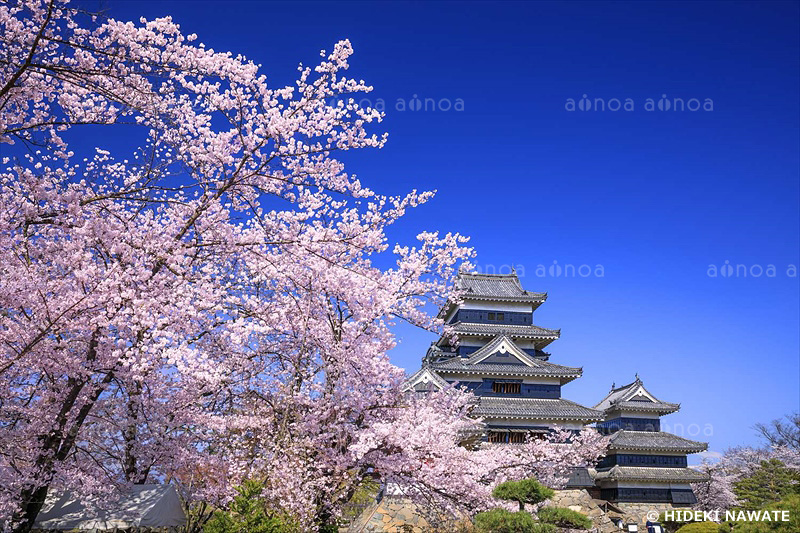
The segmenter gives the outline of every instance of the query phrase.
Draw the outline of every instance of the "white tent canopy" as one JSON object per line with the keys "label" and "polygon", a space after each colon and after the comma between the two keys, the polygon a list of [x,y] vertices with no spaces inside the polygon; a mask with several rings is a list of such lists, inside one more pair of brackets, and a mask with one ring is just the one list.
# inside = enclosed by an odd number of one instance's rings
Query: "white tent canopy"
{"label": "white tent canopy", "polygon": [[34,529],[45,530],[69,530],[74,529],[99,531],[132,528],[173,528],[186,524],[186,516],[175,488],[171,485],[155,484],[145,485],[135,485],[124,491],[119,499],[91,506],[85,505],[73,494],[65,492],[48,495],[34,525]]}

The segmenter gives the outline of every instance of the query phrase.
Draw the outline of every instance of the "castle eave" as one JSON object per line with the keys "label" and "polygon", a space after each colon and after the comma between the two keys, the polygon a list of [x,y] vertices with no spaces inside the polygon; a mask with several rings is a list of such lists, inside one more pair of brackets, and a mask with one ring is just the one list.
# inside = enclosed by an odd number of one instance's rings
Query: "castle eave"
{"label": "castle eave", "polygon": [[708,475],[690,468],[641,467],[621,466],[614,466],[613,468],[603,471],[596,471],[594,477],[596,481],[660,481],[674,483],[694,483],[708,480]]}
{"label": "castle eave", "polygon": [[588,422],[601,420],[603,416],[601,412],[580,405],[565,399],[515,398],[501,397],[481,397],[479,402],[472,412],[473,415],[489,418],[520,419],[535,419],[558,420]]}
{"label": "castle eave", "polygon": [[659,432],[620,430],[611,435],[609,446],[609,450],[630,451],[661,451],[672,452],[695,453],[707,450],[708,444],[683,438],[666,432]]}

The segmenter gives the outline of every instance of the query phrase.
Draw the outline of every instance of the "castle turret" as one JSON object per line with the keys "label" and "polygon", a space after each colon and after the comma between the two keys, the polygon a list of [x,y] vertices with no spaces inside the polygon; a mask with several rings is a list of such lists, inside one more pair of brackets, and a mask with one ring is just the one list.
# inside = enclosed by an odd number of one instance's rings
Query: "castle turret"
{"label": "castle turret", "polygon": [[707,479],[706,475],[687,466],[687,454],[707,450],[707,444],[683,438],[661,430],[661,416],[676,412],[681,405],[659,400],[645,388],[637,374],[635,381],[622,387],[613,387],[608,394],[595,408],[604,412],[604,420],[596,425],[599,431],[610,435],[610,442],[607,454],[599,463],[594,474],[595,482],[600,488],[601,498],[615,503],[628,514],[638,517],[652,509],[665,510],[675,507],[688,506],[697,502],[689,484]]}
{"label": "castle turret", "polygon": [[516,274],[498,275],[460,273],[455,284],[462,303],[445,306],[440,314],[457,335],[457,345],[446,336],[433,343],[423,360],[423,367],[408,380],[409,387],[419,391],[432,387],[439,388],[455,382],[471,390],[480,400],[472,413],[485,419],[486,427],[485,440],[496,443],[521,443],[528,437],[545,436],[556,426],[567,429],[579,430],[587,424],[602,420],[602,413],[562,398],[562,386],[581,376],[582,368],[559,365],[549,362],[550,354],[543,349],[560,336],[560,331],[534,325],[533,313],[547,298],[546,293],[534,293],[523,289]]}

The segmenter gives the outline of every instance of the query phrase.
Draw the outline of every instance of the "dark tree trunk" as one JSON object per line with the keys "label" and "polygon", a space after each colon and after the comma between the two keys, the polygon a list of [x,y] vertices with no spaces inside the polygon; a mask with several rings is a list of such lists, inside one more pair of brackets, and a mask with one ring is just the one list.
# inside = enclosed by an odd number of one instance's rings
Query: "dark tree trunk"
{"label": "dark tree trunk", "polygon": [[20,521],[11,532],[15,533],[27,533],[31,530],[38,515],[43,505],[49,489],[49,486],[41,486],[25,491],[22,496],[22,500],[26,502],[19,514]]}
{"label": "dark tree trunk", "polygon": [[[73,449],[80,430],[94,405],[107,385],[113,378],[113,371],[109,371],[99,383],[95,384],[85,404],[80,407],[71,426],[67,429],[68,418],[82,390],[88,385],[88,381],[69,377],[68,390],[56,418],[56,426],[49,433],[40,436],[37,442],[39,450],[35,463],[36,478],[34,483],[20,493],[20,509],[13,516],[11,521],[16,524],[12,529],[12,533],[29,533],[48,493],[56,465],[65,460]],[[96,331],[90,342],[87,360],[94,361],[96,357],[97,339],[99,332]]]}

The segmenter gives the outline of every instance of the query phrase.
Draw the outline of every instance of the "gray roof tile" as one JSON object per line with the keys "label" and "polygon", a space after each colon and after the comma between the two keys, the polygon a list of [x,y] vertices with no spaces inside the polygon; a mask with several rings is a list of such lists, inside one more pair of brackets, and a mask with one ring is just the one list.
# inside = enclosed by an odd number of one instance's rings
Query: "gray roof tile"
{"label": "gray roof tile", "polygon": [[480,397],[480,401],[472,412],[472,415],[493,418],[529,418],[595,421],[602,419],[602,413],[598,411],[584,407],[568,400],[561,399],[514,398],[504,397]]}
{"label": "gray roof tile", "polygon": [[465,335],[488,336],[505,335],[515,338],[541,338],[554,340],[558,338],[560,334],[560,330],[555,330],[532,325],[489,324],[485,324],[462,322],[458,322],[451,325],[457,335]]}
{"label": "gray roof tile", "polygon": [[499,335],[474,352],[470,354],[469,358],[466,360],[466,364],[475,364],[501,350],[505,353],[512,355],[521,363],[532,367],[535,363],[534,359],[516,345],[510,337],[506,335]]}
{"label": "gray roof tile", "polygon": [[[554,376],[574,379],[582,375],[582,369],[558,365],[530,356],[516,345],[511,338],[505,335],[499,335],[466,358],[456,356],[446,360],[432,363],[431,367],[439,372],[452,373],[487,374],[495,375],[500,374],[526,376]],[[507,362],[490,361],[489,358],[497,353],[503,353],[509,356]]]}
{"label": "gray roof tile", "polygon": [[683,482],[695,482],[704,481],[708,479],[707,475],[691,468],[644,467],[621,466],[617,465],[608,470],[595,472],[594,477],[596,481],[606,480],[617,481],[648,481]]}
{"label": "gray roof tile", "polygon": [[459,357],[454,357],[444,362],[431,363],[431,368],[440,373],[459,373],[496,375],[496,374],[557,377],[569,377],[576,378],[582,376],[582,369],[558,365],[544,361],[537,361],[533,367],[523,364],[481,363],[467,364],[465,360]]}
{"label": "gray roof tile", "polygon": [[[428,366],[424,366],[408,378],[402,387],[406,390],[427,391],[432,387],[439,389],[444,389],[450,386],[442,377]],[[428,377],[424,381],[419,378],[423,378],[426,376]]]}
{"label": "gray roof tile", "polygon": [[641,411],[651,411],[660,414],[667,414],[679,410],[680,404],[661,401],[644,388],[642,381],[638,377],[634,382],[624,386],[612,389],[606,397],[593,408],[607,412],[607,413],[619,410],[624,411],[636,410]]}
{"label": "gray roof tile", "polygon": [[547,293],[530,292],[523,289],[516,274],[501,275],[470,273],[460,273],[456,281],[455,287],[461,297],[469,299],[496,299],[512,301],[520,301],[541,302],[547,299]]}
{"label": "gray roof tile", "polygon": [[612,434],[610,440],[609,449],[616,450],[650,450],[694,453],[706,450],[708,446],[707,443],[700,442],[687,439],[665,432],[655,432],[641,431],[621,430]]}

